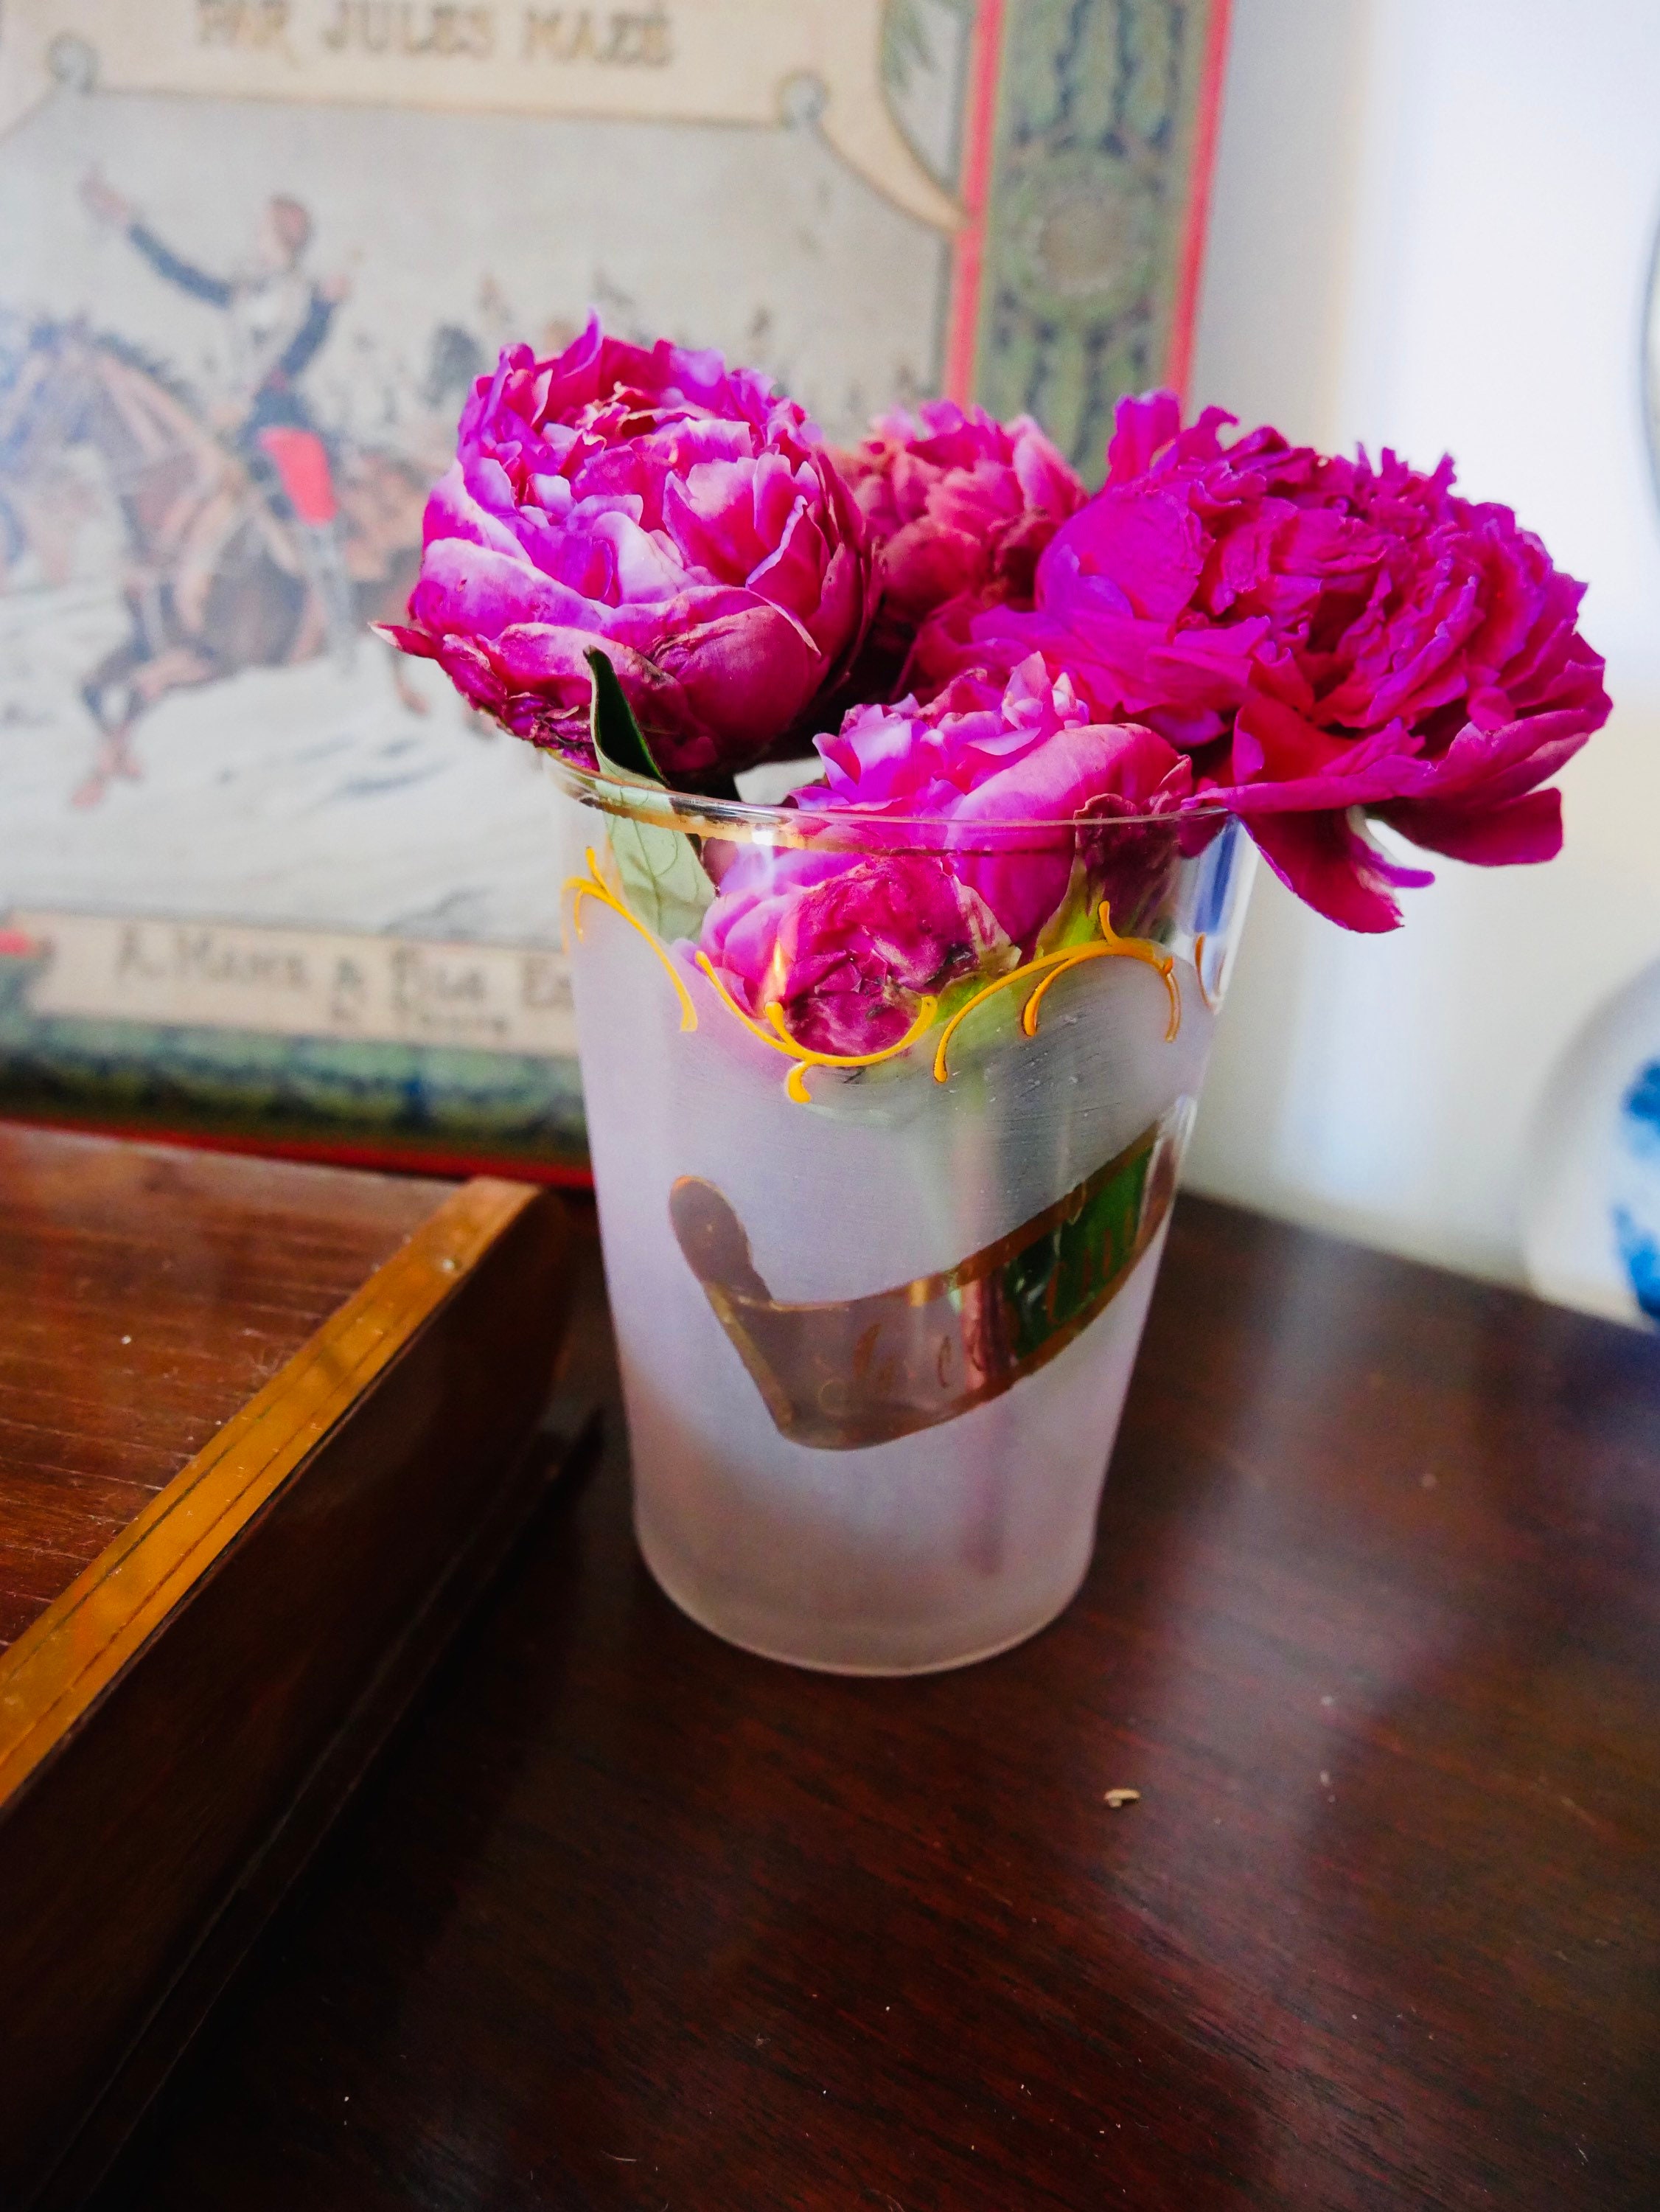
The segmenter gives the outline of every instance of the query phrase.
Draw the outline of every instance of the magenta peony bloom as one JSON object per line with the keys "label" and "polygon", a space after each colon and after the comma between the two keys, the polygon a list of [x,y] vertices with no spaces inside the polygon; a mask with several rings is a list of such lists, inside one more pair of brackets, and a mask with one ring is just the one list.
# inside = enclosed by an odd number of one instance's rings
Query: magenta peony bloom
{"label": "magenta peony bloom", "polygon": [[809,836],[802,848],[742,847],[726,870],[704,923],[701,945],[734,995],[754,1014],[779,1001],[792,1035],[814,1048],[846,1053],[876,1051],[904,1034],[918,998],[978,969],[994,974],[1029,953],[1073,893],[1090,907],[1108,897],[1117,927],[1129,933],[1167,878],[1180,835],[1179,807],[1192,787],[1189,762],[1152,731],[1090,725],[1065,676],[1053,677],[1035,653],[1001,688],[971,674],[923,708],[909,697],[893,707],[851,709],[839,732],[817,738],[828,780],[792,794]]}
{"label": "magenta peony bloom", "polygon": [[922,994],[937,994],[959,976],[974,972],[1008,943],[982,900],[940,859],[924,852],[883,854],[774,853],[746,848],[706,916],[702,946],[733,994],[755,1015],[777,1002],[793,1038],[809,1049],[851,1056],[881,1051],[900,1038],[912,1024]]}
{"label": "magenta peony bloom", "polygon": [[981,409],[941,399],[879,419],[860,446],[836,458],[855,495],[880,557],[881,596],[872,647],[897,670],[921,621],[945,603],[967,594],[978,603],[1030,604],[1035,561],[1060,524],[1082,503],[1085,488],[1061,454],[1028,416],[1003,425]]}
{"label": "magenta peony bloom", "polygon": [[1090,717],[1064,674],[1053,678],[1040,655],[1033,653],[996,683],[976,671],[956,679],[922,707],[911,696],[888,706],[871,705],[850,709],[839,732],[821,735],[814,740],[827,769],[823,793],[810,786],[797,796],[803,805],[827,803],[911,815],[945,815],[967,793],[1005,767],[1039,748],[1063,729],[1085,725]]}
{"label": "magenta peony bloom", "polygon": [[1538,789],[1608,717],[1602,662],[1575,629],[1583,587],[1560,574],[1507,508],[1457,497],[1450,461],[1425,477],[1386,452],[1379,464],[1327,459],[1262,428],[1224,447],[1217,433],[1232,418],[1214,408],[1184,430],[1172,394],[1120,402],[1106,487],[1059,530],[1038,562],[1034,610],[947,608],[923,633],[916,660],[935,680],[965,666],[1006,670],[1036,647],[1066,669],[1094,717],[1141,719],[1194,757],[1196,806],[1223,806],[1240,815],[1277,873],[1318,909],[1356,929],[1390,928],[1401,919],[1390,889],[1430,878],[1386,860],[1354,828],[1356,806],[1427,848],[1484,864],[1547,859],[1560,847],[1560,796]]}
{"label": "magenta peony bloom", "polygon": [[[930,817],[924,834],[939,837],[958,875],[983,897],[1009,938],[1027,952],[1067,895],[1080,842],[1069,824],[1125,816],[1167,816],[1162,844],[1173,854],[1177,810],[1191,788],[1191,767],[1168,743],[1145,727],[1094,725],[1066,674],[1052,675],[1040,654],[1033,654],[1014,670],[1002,688],[973,673],[955,680],[924,708],[910,698],[888,709],[868,708],[850,712],[839,732],[815,741],[829,769],[827,787],[797,794],[803,809],[875,808],[888,815]],[[1112,896],[1120,927],[1132,927],[1129,886],[1103,882],[1097,895]],[[1119,841],[1097,831],[1089,846],[1105,861]]]}
{"label": "magenta peony bloom", "polygon": [[597,643],[607,652],[657,760],[671,780],[698,780],[748,765],[799,720],[842,673],[864,632],[872,599],[871,568],[857,507],[804,413],[748,370],[728,370],[718,355],[658,344],[648,350],[604,337],[593,321],[560,357],[538,362],[525,346],[505,352],[493,377],[480,379],[461,416],[457,460],[430,496],[409,624],[391,633],[406,650],[439,659],[463,694],[524,737],[585,755],[591,678],[583,654]]}

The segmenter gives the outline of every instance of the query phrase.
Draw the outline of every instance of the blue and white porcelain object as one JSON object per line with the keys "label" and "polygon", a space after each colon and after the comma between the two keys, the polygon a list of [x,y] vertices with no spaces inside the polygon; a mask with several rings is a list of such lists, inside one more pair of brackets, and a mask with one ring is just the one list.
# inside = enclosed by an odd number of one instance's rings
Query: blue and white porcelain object
{"label": "blue and white porcelain object", "polygon": [[1660,1325],[1660,1057],[1659,1054],[1639,1071],[1621,1103],[1622,1158],[1616,1171],[1615,1222],[1622,1261],[1639,1309],[1651,1322]]}
{"label": "blue and white porcelain object", "polygon": [[1541,1102],[1529,1147],[1523,1205],[1523,1243],[1528,1273],[1535,1288],[1547,1297],[1635,1325],[1660,1327],[1660,962],[1656,962],[1602,1005],[1572,1039],[1555,1065]]}

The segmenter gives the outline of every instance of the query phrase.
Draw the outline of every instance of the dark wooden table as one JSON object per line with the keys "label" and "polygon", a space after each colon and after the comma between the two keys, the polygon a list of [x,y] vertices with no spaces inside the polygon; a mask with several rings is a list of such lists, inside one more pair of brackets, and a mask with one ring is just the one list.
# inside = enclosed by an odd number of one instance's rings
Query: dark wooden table
{"label": "dark wooden table", "polygon": [[710,2212],[1233,2207],[1657,2208],[1660,2184],[1660,1342],[1190,1199],[1181,1205],[1107,1492],[1093,1577],[1064,1620],[1026,1648],[962,1674],[892,1684],[815,1678],[748,1659],[702,1634],[657,1594],[630,1547],[620,1422],[591,1474],[556,1498],[99,2202],[166,2212],[546,2207]]}

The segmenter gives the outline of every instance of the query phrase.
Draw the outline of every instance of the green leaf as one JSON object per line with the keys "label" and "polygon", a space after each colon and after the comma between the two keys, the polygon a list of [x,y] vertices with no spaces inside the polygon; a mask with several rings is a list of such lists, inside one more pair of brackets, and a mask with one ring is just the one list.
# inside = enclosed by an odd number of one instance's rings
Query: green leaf
{"label": "green leaf", "polygon": [[713,897],[713,886],[698,860],[691,838],[682,832],[622,817],[613,817],[609,827],[609,841],[630,912],[665,943],[698,936],[704,913]]}
{"label": "green leaf", "polygon": [[1093,888],[1081,857],[1075,854],[1066,894],[1059,906],[1041,929],[1033,947],[1037,957],[1099,941],[1099,894]]}
{"label": "green leaf", "polygon": [[652,756],[608,655],[596,647],[585,652],[591,672],[591,737],[601,768],[626,776],[665,785],[667,781]]}

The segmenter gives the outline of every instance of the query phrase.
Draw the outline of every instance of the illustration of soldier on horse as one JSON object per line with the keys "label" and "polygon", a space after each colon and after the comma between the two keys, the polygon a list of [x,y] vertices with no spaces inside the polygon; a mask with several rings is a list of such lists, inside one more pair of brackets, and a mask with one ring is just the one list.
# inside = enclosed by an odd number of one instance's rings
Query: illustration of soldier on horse
{"label": "illustration of soldier on horse", "polygon": [[247,267],[229,277],[210,275],[171,250],[129,203],[94,170],[83,181],[81,197],[95,218],[118,227],[160,277],[195,300],[225,312],[231,343],[231,393],[215,414],[215,427],[226,434],[274,515],[292,527],[324,611],[336,653],[348,659],[356,629],[336,532],[336,510],[328,450],[310,413],[300,380],[327,339],[336,310],[350,287],[342,275],[312,283],[302,266],[313,228],[306,208],[291,197],[274,195],[264,212],[254,255]]}
{"label": "illustration of soldier on horse", "polygon": [[[97,219],[117,228],[162,281],[224,314],[230,369],[224,392],[207,408],[161,362],[82,320],[39,320],[12,361],[0,401],[0,484],[15,532],[67,452],[88,447],[120,510],[128,550],[124,586],[129,633],[87,677],[81,693],[100,732],[97,757],[74,801],[95,805],[114,779],[139,775],[131,735],[140,718],[169,691],[221,678],[249,666],[282,666],[328,653],[346,666],[366,622],[400,611],[417,568],[426,471],[403,455],[375,447],[331,447],[312,413],[301,380],[326,341],[348,284],[341,276],[315,281],[305,268],[312,222],[299,200],[276,195],[264,207],[255,252],[235,274],[216,276],[177,253],[95,170],[82,181],[82,199]],[[412,711],[425,711],[419,693],[400,680],[397,694]]]}

